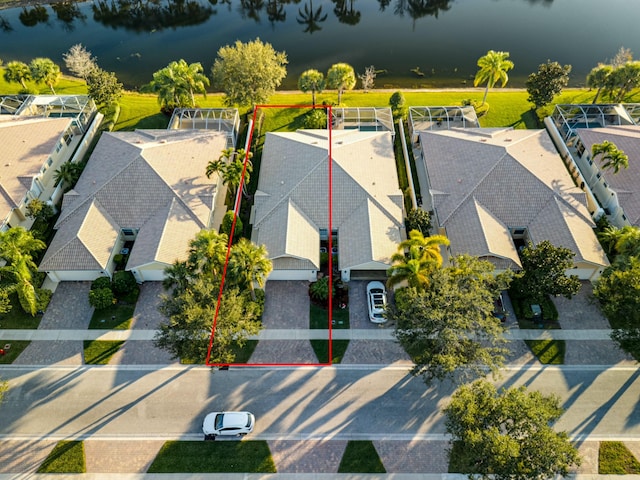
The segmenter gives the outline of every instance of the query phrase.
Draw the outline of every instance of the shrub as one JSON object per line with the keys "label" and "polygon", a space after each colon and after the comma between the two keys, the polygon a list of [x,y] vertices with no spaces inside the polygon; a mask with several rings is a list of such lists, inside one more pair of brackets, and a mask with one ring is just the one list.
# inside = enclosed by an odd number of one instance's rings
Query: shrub
{"label": "shrub", "polygon": [[406,230],[408,232],[415,230],[419,231],[425,236],[429,235],[432,226],[431,221],[430,214],[420,208],[416,209],[412,209],[408,214],[405,220]]}
{"label": "shrub", "polygon": [[[222,221],[220,229],[223,234],[230,235],[233,222],[234,215],[234,211],[230,210],[225,213]],[[242,234],[243,230],[243,223],[239,215],[236,220],[236,225],[234,231],[234,239],[236,239]]]}
{"label": "shrub", "polygon": [[264,311],[265,299],[265,293],[263,289],[255,289],[254,291],[256,298],[255,302],[257,305],[257,314],[259,318],[261,318]]}
{"label": "shrub", "polygon": [[[327,301],[329,297],[329,277],[324,277],[310,284],[309,290],[311,297],[319,301]],[[335,294],[335,287],[332,283],[332,293],[331,291],[332,298]]]}
{"label": "shrub", "polygon": [[462,106],[472,106],[476,113],[477,117],[480,117],[488,113],[489,109],[489,103],[485,102],[484,104],[472,99],[466,99],[462,101]]}
{"label": "shrub", "polygon": [[97,310],[101,310],[109,307],[115,303],[115,298],[111,289],[109,288],[98,288],[100,289],[91,290],[89,293],[89,303]]}
{"label": "shrub", "polygon": [[554,111],[555,107],[555,104],[550,104],[545,106],[537,108],[535,111],[537,118],[538,121],[540,125],[543,125],[544,119],[545,118],[552,115]]}
{"label": "shrub", "polygon": [[303,121],[304,128],[309,129],[327,129],[327,115],[323,109],[314,109],[306,114]]}
{"label": "shrub", "polygon": [[36,296],[36,308],[37,312],[44,312],[48,306],[51,299],[53,293],[51,290],[39,288],[35,288]]}
{"label": "shrub", "polygon": [[110,290],[111,286],[111,279],[108,277],[103,277],[105,276],[97,278],[93,281],[91,286],[91,290],[109,288]]}
{"label": "shrub", "polygon": [[113,280],[113,289],[116,294],[126,294],[130,292],[137,287],[137,283],[132,273],[128,271],[119,271],[115,272]]}
{"label": "shrub", "polygon": [[124,259],[124,255],[122,254],[116,254],[113,259],[115,264],[118,266],[119,266],[123,263]]}
{"label": "shrub", "polygon": [[389,103],[391,107],[394,119],[402,118],[406,117],[407,109],[405,97],[401,91],[397,91],[390,96]]}
{"label": "shrub", "polygon": [[328,265],[329,259],[329,253],[327,252],[320,252],[320,264],[321,268],[326,267],[324,266]]}

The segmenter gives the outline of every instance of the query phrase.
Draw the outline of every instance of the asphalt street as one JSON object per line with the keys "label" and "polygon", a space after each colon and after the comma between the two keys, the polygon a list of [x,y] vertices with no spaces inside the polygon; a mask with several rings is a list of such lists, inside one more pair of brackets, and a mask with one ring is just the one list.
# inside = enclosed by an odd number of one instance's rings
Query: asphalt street
{"label": "asphalt street", "polygon": [[[257,424],[252,438],[295,440],[320,437],[324,439],[380,439],[441,438],[445,427],[440,412],[453,390],[449,383],[427,388],[419,378],[408,377],[406,367],[344,366],[333,368],[231,368],[228,372],[199,367],[47,367],[21,367],[13,365],[0,368],[0,377],[11,381],[0,418],[0,439],[41,438],[199,439],[201,422],[207,412],[215,410],[250,410],[257,416]],[[634,367],[575,366],[551,367],[519,367],[507,370],[497,383],[510,386],[526,384],[531,388],[558,395],[567,410],[558,423],[558,429],[568,430],[572,437],[640,439],[640,371]]]}

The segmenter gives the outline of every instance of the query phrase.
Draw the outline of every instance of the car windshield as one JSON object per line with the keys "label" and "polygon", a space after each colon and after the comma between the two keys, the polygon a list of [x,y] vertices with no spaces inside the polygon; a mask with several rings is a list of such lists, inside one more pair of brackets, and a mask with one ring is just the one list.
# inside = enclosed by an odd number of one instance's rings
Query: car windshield
{"label": "car windshield", "polygon": [[222,414],[217,414],[215,420],[215,429],[217,430],[221,430],[223,426],[223,419],[224,415]]}

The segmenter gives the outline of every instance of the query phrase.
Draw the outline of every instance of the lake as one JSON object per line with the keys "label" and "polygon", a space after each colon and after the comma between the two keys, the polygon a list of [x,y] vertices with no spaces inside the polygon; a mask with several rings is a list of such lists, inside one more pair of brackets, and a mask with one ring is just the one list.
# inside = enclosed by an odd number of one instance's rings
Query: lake
{"label": "lake", "polygon": [[351,63],[359,74],[371,64],[380,72],[375,82],[377,88],[440,87],[471,86],[477,59],[490,49],[508,51],[515,67],[510,73],[509,87],[523,86],[527,75],[548,59],[572,65],[571,86],[584,85],[586,75],[597,63],[612,58],[621,46],[629,48],[640,58],[640,35],[637,30],[640,6],[637,0],[446,0],[95,0],[93,2],[63,3],[0,10],[0,59],[28,61],[37,56],[49,57],[63,66],[62,54],[74,43],[81,43],[96,56],[101,67],[114,72],[127,87],[134,88],[150,81],[153,72],[180,58],[193,62],[200,61],[208,74],[218,48],[238,40],[247,41],[257,37],[289,55],[288,76],[281,88],[296,89],[298,75],[308,67],[325,71],[336,61]]}

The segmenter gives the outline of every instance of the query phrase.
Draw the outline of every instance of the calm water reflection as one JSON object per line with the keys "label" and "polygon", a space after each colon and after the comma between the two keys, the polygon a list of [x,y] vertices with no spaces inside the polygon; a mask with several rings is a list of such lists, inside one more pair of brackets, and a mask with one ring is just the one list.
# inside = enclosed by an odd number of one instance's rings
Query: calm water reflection
{"label": "calm water reflection", "polygon": [[81,3],[67,2],[0,10],[0,58],[6,61],[16,59],[29,62],[34,56],[47,56],[62,64],[62,55],[74,43],[82,43],[95,55],[103,68],[114,71],[128,87],[148,83],[153,72],[175,59],[183,58],[189,62],[200,61],[208,72],[219,47],[239,39],[245,41],[258,37],[273,44],[276,49],[286,51],[290,62],[285,88],[295,88],[298,74],[311,67],[324,71],[333,63],[345,60],[361,72],[372,63],[379,71],[376,87],[470,86],[477,58],[490,49],[509,51],[516,67],[510,74],[510,86],[522,86],[527,75],[548,58],[573,65],[572,85],[582,85],[588,71],[599,62],[612,57],[621,46],[629,48],[640,58],[640,36],[637,32],[640,4],[637,0],[441,0],[95,0]]}

